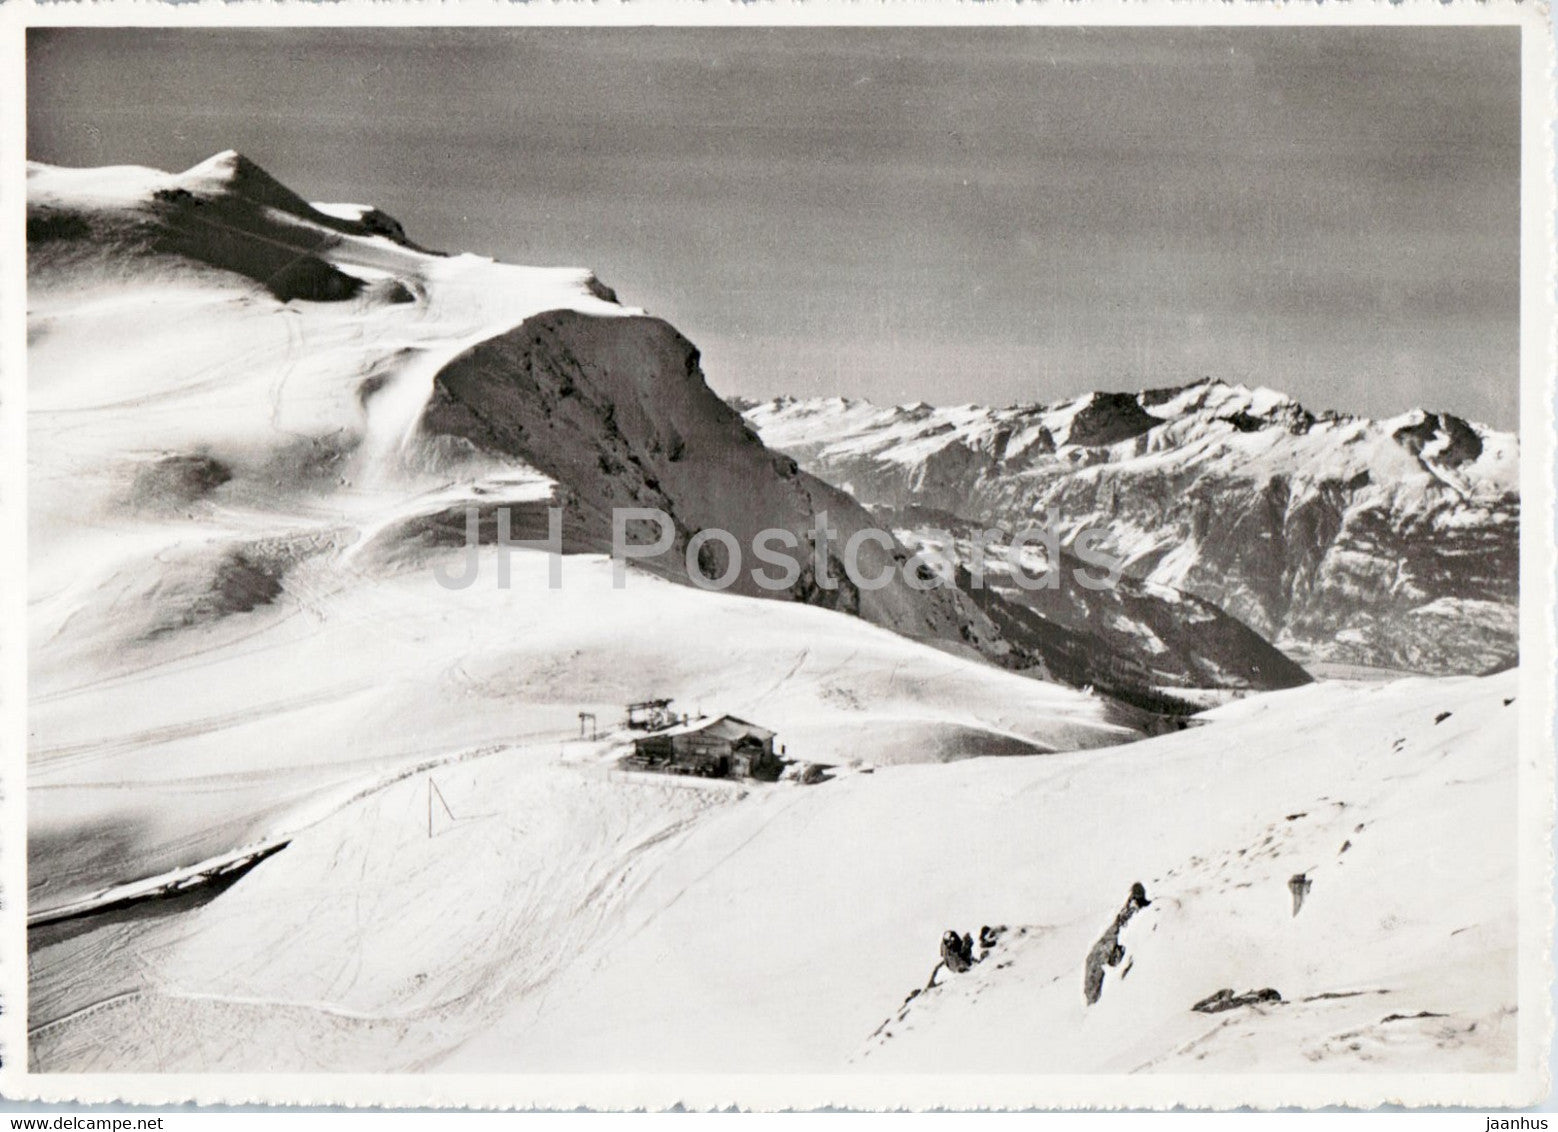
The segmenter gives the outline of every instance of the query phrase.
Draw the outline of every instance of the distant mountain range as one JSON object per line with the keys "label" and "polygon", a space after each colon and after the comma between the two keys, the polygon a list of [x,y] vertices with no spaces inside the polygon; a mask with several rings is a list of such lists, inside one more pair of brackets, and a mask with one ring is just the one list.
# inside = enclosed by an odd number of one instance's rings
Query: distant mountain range
{"label": "distant mountain range", "polygon": [[841,398],[734,402],[768,445],[792,455],[803,467],[891,516],[904,528],[1054,521],[1068,545],[1089,527],[1106,531],[1101,548],[1124,559],[1128,578],[1193,595],[1245,623],[1301,663],[1326,662],[1442,674],[1487,672],[1517,661],[1519,447],[1518,436],[1445,414],[1415,410],[1384,421],[1311,411],[1277,391],[1205,380],[1188,385],[1133,393],[1095,393],[1048,406],[883,406]]}

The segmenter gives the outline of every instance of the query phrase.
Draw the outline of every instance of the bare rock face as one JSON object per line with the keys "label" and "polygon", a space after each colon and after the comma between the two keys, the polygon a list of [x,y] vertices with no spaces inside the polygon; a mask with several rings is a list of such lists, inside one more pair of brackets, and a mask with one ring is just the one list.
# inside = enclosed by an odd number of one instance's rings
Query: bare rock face
{"label": "bare rock face", "polygon": [[1052,512],[1070,540],[1089,528],[1107,532],[1102,548],[1125,559],[1127,576],[1195,595],[1253,629],[1301,664],[1322,661],[1444,674],[1487,672],[1516,662],[1519,510],[1518,437],[1449,415],[1416,410],[1386,421],[1312,412],[1273,390],[1206,382],[1133,394],[1095,394],[1053,405],[880,408],[865,402],[779,399],[739,406],[766,441],[867,504],[950,514],[970,524],[1029,521]]}
{"label": "bare rock face", "polygon": [[[730,591],[757,596],[777,596],[854,614],[908,635],[953,641],[999,657],[1009,651],[993,624],[957,590],[918,591],[904,583],[901,569],[908,552],[865,540],[858,555],[857,576],[875,578],[890,572],[895,580],[882,589],[863,589],[846,576],[839,554],[851,534],[877,524],[851,497],[799,469],[794,459],[772,450],[705,384],[696,347],[666,322],[648,317],[596,317],[567,309],[533,316],[511,332],[483,341],[440,370],[419,427],[424,434],[524,462],[568,489],[570,540],[582,548],[609,551],[614,508],[654,508],[672,517],[676,540],[670,551],[646,562],[669,579],[686,580],[688,542],[701,530],[727,531],[741,550],[738,563],[721,541],[704,542],[696,554],[704,578],[719,578],[735,565]],[[763,565],[750,554],[757,535],[771,529],[793,533],[800,574],[787,590],[776,592],[755,585],[750,572]],[[825,571],[818,571],[815,534],[824,515],[830,536]],[[633,541],[649,541],[649,534],[629,533]]]}
{"label": "bare rock face", "polygon": [[1066,433],[1066,443],[1086,447],[1106,447],[1141,435],[1159,423],[1157,419],[1145,411],[1134,396],[1122,393],[1093,393],[1075,414]]}

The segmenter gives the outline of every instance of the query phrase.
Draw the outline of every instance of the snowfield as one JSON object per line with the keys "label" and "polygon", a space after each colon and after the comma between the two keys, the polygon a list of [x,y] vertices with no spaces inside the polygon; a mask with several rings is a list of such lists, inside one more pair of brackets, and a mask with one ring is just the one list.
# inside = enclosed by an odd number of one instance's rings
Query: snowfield
{"label": "snowfield", "polygon": [[[1217,1070],[1474,1072],[1511,1069],[1515,1050],[1515,773],[1514,673],[1491,678],[1320,685],[1254,697],[1211,713],[1207,725],[1123,747],[1030,759],[984,759],[856,769],[814,786],[687,781],[615,771],[608,741],[516,744],[391,782],[294,834],[291,844],[206,905],[99,925],[45,929],[33,952],[33,1059],[38,1068],[247,1070],[1020,1072],[1033,1073]],[[1152,902],[1121,931],[1124,955],[1093,1006],[1083,1005],[1084,958],[1138,880]],[[942,931],[1005,928],[983,961],[925,991]],[[1269,987],[1283,1000],[1207,1015],[1190,1007],[1225,987],[1238,994]],[[1302,872],[1313,886],[1294,917],[1288,880]],[[428,836],[429,778],[438,789]],[[73,982],[91,959],[90,985]]]}
{"label": "snowfield", "polygon": [[613,724],[626,703],[652,694],[674,697],[683,710],[730,711],[777,728],[792,758],[815,762],[892,762],[1102,746],[1137,737],[1104,701],[946,653],[828,610],[699,591],[637,574],[616,590],[609,562],[597,556],[567,556],[560,590],[547,589],[547,559],[534,551],[514,553],[510,589],[495,587],[495,551],[487,552],[484,582],[458,592],[439,588],[429,572],[406,573],[326,593],[306,574],[292,578],[282,599],[185,639],[180,651],[155,651],[137,667],[87,679],[40,685],[35,695],[30,793],[33,910],[82,899],[101,887],[159,873],[293,831],[295,818],[382,775],[456,752],[535,737],[555,741],[578,735],[579,710]]}

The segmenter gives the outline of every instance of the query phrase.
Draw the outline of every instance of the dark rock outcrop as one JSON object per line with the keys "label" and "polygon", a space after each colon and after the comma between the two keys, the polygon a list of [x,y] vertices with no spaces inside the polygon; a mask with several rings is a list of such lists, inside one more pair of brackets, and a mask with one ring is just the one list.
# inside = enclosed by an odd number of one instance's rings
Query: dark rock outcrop
{"label": "dark rock outcrop", "polygon": [[1287,883],[1292,899],[1292,914],[1295,918],[1299,913],[1306,898],[1312,887],[1313,882],[1305,873],[1293,874]]}
{"label": "dark rock outcrop", "polygon": [[[867,539],[859,547],[857,578],[893,577],[884,588],[868,589],[847,579],[839,555],[852,534],[878,525],[852,497],[797,469],[793,461],[766,447],[739,415],[707,388],[697,348],[665,321],[641,316],[603,317],[559,309],[534,316],[509,333],[483,341],[453,360],[438,374],[420,425],[423,434],[522,461],[568,488],[568,538],[598,550],[610,550],[612,513],[618,508],[653,508],[671,517],[675,542],[667,553],[637,561],[671,580],[688,581],[687,547],[697,532],[716,528],[732,536],[744,557],[728,589],[735,593],[792,600],[847,612],[908,635],[968,644],[997,659],[1011,651],[990,621],[957,590],[917,590],[904,583],[900,567],[908,552]],[[793,533],[798,576],[786,591],[768,590],[754,583],[752,546],[760,533],[771,529]],[[705,578],[720,577],[728,566],[726,546],[714,540],[702,545],[697,564]],[[818,521],[825,514],[832,535],[825,576],[816,569]],[[630,531],[630,541],[652,541]]]}
{"label": "dark rock outcrop", "polygon": [[1120,932],[1136,913],[1150,905],[1143,885],[1139,881],[1133,885],[1127,900],[1110,926],[1089,951],[1084,968],[1084,1000],[1090,1006],[1100,999],[1107,967],[1116,967],[1125,959],[1125,949],[1119,940]]}
{"label": "dark rock outcrop", "polygon": [[1213,1014],[1244,1007],[1270,1003],[1280,1003],[1284,1001],[1281,995],[1276,989],[1270,987],[1237,994],[1230,988],[1224,988],[1194,1004],[1191,1008],[1195,1012]]}

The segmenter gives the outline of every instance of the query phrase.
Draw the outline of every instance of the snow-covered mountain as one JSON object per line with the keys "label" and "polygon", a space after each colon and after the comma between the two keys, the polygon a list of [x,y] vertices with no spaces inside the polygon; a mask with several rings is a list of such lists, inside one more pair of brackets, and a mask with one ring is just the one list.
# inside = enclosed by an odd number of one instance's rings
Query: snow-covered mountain
{"label": "snow-covered mountain", "polygon": [[[709,593],[682,584],[688,532],[717,525],[744,539],[765,526],[804,532],[824,509],[841,536],[873,521],[858,505],[765,447],[703,381],[694,347],[663,322],[621,305],[588,271],[519,267],[418,249],[395,222],[367,206],[311,206],[240,155],[226,152],[180,175],[134,167],[82,170],[29,169],[30,881],[35,910],[82,898],[282,835],[342,793],[423,762],[528,734],[577,732],[579,710],[613,720],[623,704],[652,694],[678,698],[681,708],[745,712],[786,734],[798,758],[829,761],[943,758],[1101,746],[1141,735],[1143,713],[1042,679],[1042,664],[1025,657],[1023,677],[994,666],[1014,652],[982,612],[957,591],[819,589],[802,580],[783,594]],[[490,552],[475,585],[459,591],[438,584],[434,569],[461,575],[466,507],[478,509],[483,540],[495,538],[496,507],[512,508],[515,539],[542,535],[552,502],[564,505],[564,585],[553,592],[540,551],[515,552],[511,586],[500,589]],[[659,507],[677,520],[679,546],[613,589],[606,560],[611,506]],[[873,574],[904,550],[866,545],[861,567]]]}
{"label": "snow-covered mountain", "polygon": [[[405,562],[433,546],[463,541],[465,506],[481,508],[483,538],[494,539],[498,506],[529,508],[531,523],[516,521],[515,538],[545,534],[544,503],[566,504],[565,537],[571,549],[609,550],[612,507],[660,508],[677,522],[677,540],[651,564],[662,574],[684,580],[686,539],[706,526],[727,529],[746,547],[763,528],[783,528],[803,537],[825,511],[841,542],[871,519],[854,502],[765,448],[703,382],[696,349],[670,326],[624,306],[588,272],[511,267],[472,256],[438,256],[414,247],[394,220],[363,206],[308,204],[239,154],[227,152],[177,176],[140,169],[72,170],[33,166],[29,180],[29,237],[34,345],[34,398],[41,425],[72,415],[66,452],[51,445],[37,477],[47,511],[57,486],[73,518],[131,499],[136,510],[197,524],[236,500],[256,501],[272,512],[301,507],[314,517],[325,500],[347,512],[376,511],[385,523],[367,532],[357,555]],[[953,592],[921,593],[896,580],[883,590],[818,589],[808,565],[784,598],[837,606],[909,635],[1002,650],[982,617]],[[86,334],[122,344],[132,328],[145,349],[61,364]],[[296,548],[243,559],[260,588],[309,552]],[[867,542],[860,571],[875,575],[891,556]],[[144,611],[157,624],[186,615],[151,600]],[[743,569],[731,589],[761,595]],[[212,554],[227,560],[245,551],[236,543]],[[86,483],[77,476],[83,463],[99,465]]]}
{"label": "snow-covered mountain", "polygon": [[884,407],[844,399],[736,402],[766,442],[865,502],[905,513],[941,512],[966,522],[1056,523],[1070,539],[1089,527],[1107,532],[1102,547],[1125,559],[1127,574],[1203,598],[1254,628],[1294,658],[1438,673],[1476,673],[1515,661],[1519,501],[1517,437],[1446,414],[1417,410],[1383,421],[1312,412],[1276,391],[1206,380],[1182,387],[1131,393],[1097,393],[1049,406]]}

